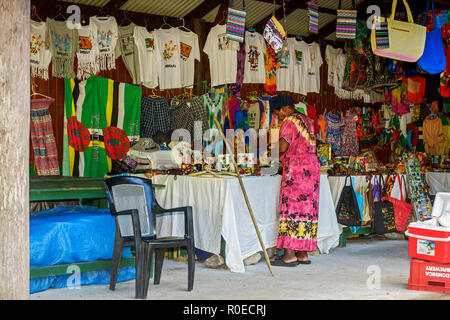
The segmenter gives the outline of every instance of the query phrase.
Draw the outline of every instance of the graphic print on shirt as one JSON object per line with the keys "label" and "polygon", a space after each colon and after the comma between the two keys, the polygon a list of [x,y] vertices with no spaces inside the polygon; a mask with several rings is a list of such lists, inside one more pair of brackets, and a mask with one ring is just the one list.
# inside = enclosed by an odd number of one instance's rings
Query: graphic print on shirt
{"label": "graphic print on shirt", "polygon": [[250,70],[253,71],[258,71],[258,64],[259,60],[258,60],[260,53],[259,51],[258,53],[258,47],[253,45],[250,45],[249,48],[248,57],[248,61],[250,66]]}
{"label": "graphic print on shirt", "polygon": [[230,44],[230,40],[228,38],[226,33],[223,33],[218,35],[218,50],[225,50],[229,48]]}
{"label": "graphic print on shirt", "polygon": [[71,39],[69,35],[67,34],[62,37],[56,33],[52,31],[52,38],[54,47],[57,49],[57,53],[60,55],[67,55],[70,50],[71,44]]}
{"label": "graphic print on shirt", "polygon": [[155,48],[154,39],[152,38],[145,38],[145,48],[146,48],[148,52],[153,52],[153,51]]}
{"label": "graphic print on shirt", "polygon": [[132,35],[128,35],[121,37],[121,41],[122,51],[126,57],[127,56],[134,53],[134,40]]}
{"label": "graphic print on shirt", "polygon": [[103,52],[108,51],[110,46],[111,46],[112,40],[112,34],[113,34],[111,30],[106,31],[108,32],[100,31],[99,29],[98,34],[98,45],[99,43],[100,52]]}
{"label": "graphic print on shirt", "polygon": [[91,51],[92,48],[92,44],[90,38],[88,37],[83,36],[79,36],[79,43],[80,53],[87,54]]}
{"label": "graphic print on shirt", "polygon": [[303,59],[303,52],[298,50],[295,50],[296,59],[296,63],[299,64],[301,64]]}
{"label": "graphic print on shirt", "polygon": [[192,47],[182,42],[180,42],[180,55],[183,60],[183,61],[187,61],[187,60],[189,57],[192,50]]}
{"label": "graphic print on shirt", "polygon": [[40,35],[37,37],[33,35],[31,38],[30,48],[30,52],[32,55],[36,55],[39,54],[40,51],[44,44],[44,41],[42,41],[42,35]]}
{"label": "graphic print on shirt", "polygon": [[178,46],[176,44],[175,45],[171,39],[169,42],[164,45],[163,57],[165,61],[169,61],[173,56],[175,52],[176,51],[178,50]]}
{"label": "graphic print on shirt", "polygon": [[288,51],[285,53],[286,59],[281,59],[279,62],[279,69],[287,69],[289,67],[289,63],[287,63],[291,60],[289,59],[290,55],[290,52]]}

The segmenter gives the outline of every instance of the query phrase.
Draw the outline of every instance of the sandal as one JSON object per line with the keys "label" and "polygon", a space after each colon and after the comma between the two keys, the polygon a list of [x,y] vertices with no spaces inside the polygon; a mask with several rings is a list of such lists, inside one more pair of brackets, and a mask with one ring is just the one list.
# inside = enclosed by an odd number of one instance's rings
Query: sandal
{"label": "sandal", "polygon": [[311,261],[310,260],[300,261],[298,259],[298,263],[301,264],[311,264]]}
{"label": "sandal", "polygon": [[271,264],[272,266],[289,267],[294,267],[298,265],[299,263],[299,261],[295,261],[288,263],[284,261],[284,260],[280,258],[281,259],[274,260]]}

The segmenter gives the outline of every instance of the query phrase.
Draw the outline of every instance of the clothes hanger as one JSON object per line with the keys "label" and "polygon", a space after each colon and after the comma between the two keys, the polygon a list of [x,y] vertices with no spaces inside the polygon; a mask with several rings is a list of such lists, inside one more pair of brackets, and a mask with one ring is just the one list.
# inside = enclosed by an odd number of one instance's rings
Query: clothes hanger
{"label": "clothes hanger", "polygon": [[160,26],[161,30],[164,26],[168,26],[169,28],[173,28],[171,25],[166,22],[166,16],[163,16],[163,24]]}
{"label": "clothes hanger", "polygon": [[120,26],[123,26],[123,23],[126,21],[130,22],[128,25],[133,23],[128,17],[126,13],[128,12],[126,11],[122,12],[124,13],[124,17],[120,24]]}
{"label": "clothes hanger", "polygon": [[250,26],[251,27],[246,30],[251,33],[255,33],[256,31],[253,24]]}
{"label": "clothes hanger", "polygon": [[298,41],[302,41],[303,39],[301,35],[300,29],[299,32],[295,37],[296,40]]}
{"label": "clothes hanger", "polygon": [[193,32],[193,31],[189,29],[185,26],[185,22],[184,18],[180,18],[178,19],[182,20],[183,24],[181,26],[177,27],[180,31],[183,27],[185,30],[185,31],[189,32]]}
{"label": "clothes hanger", "polygon": [[99,12],[96,16],[96,17],[101,18],[107,18],[110,16],[108,15],[104,13],[103,14],[103,10],[102,7],[99,7]]}
{"label": "clothes hanger", "polygon": [[35,88],[35,83],[33,83],[31,87],[32,93],[30,96],[30,98],[36,95],[41,96],[48,99],[55,99],[53,98],[40,93],[36,92],[35,91],[34,86]]}
{"label": "clothes hanger", "polygon": [[[53,16],[53,20],[57,20],[58,18],[62,18],[63,20],[61,21],[65,21],[66,20],[65,16],[61,13],[62,11],[62,5],[59,4],[55,6],[57,7],[59,12],[58,13],[54,18]],[[58,21],[60,21],[59,19]]]}
{"label": "clothes hanger", "polygon": [[161,96],[156,94],[155,91],[157,89],[152,89],[152,94],[148,97],[153,98],[161,98]]}
{"label": "clothes hanger", "polygon": [[32,13],[31,18],[35,17],[37,18],[39,22],[44,22],[39,16],[37,13],[37,7],[34,5],[32,5]]}

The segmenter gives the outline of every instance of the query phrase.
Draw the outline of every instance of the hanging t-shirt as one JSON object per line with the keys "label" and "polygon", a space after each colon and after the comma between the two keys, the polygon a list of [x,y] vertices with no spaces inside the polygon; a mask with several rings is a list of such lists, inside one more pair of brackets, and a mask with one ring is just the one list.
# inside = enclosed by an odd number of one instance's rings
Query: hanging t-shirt
{"label": "hanging t-shirt", "polygon": [[138,73],[138,68],[136,68],[136,58],[137,60],[136,52],[137,50],[135,45],[134,36],[134,32],[136,25],[132,23],[126,26],[118,26],[119,33],[118,44],[116,47],[115,52],[116,59],[122,57],[124,63],[133,81],[133,84],[136,84],[139,77],[137,71]]}
{"label": "hanging t-shirt", "polygon": [[298,94],[306,95],[308,87],[308,70],[310,69],[311,65],[309,50],[309,47],[307,43],[303,41],[299,41],[294,38],[288,39],[290,45],[290,56],[293,61],[292,64],[292,86],[291,91]]}
{"label": "hanging t-shirt", "polygon": [[222,94],[216,94],[214,98],[209,94],[203,95],[204,100],[204,104],[209,113],[209,117],[210,141],[213,142],[219,134],[218,128],[214,120],[215,116],[221,126],[223,125],[222,110],[224,98]]}
{"label": "hanging t-shirt", "polygon": [[261,118],[262,114],[264,111],[262,102],[256,101],[254,102],[249,102],[248,105],[248,110],[247,112],[249,127],[250,128],[257,130],[260,128],[261,122]]}
{"label": "hanging t-shirt", "polygon": [[150,32],[144,27],[136,26],[134,33],[134,39],[136,47],[137,52],[136,69],[140,70],[137,74],[137,83],[142,84],[148,88],[156,88],[158,85],[158,74],[156,62],[156,49],[155,32]]}
{"label": "hanging t-shirt", "polygon": [[313,42],[307,46],[309,46],[309,50],[310,64],[308,69],[307,82],[307,92],[319,93],[320,89],[320,68],[323,63],[319,43]]}
{"label": "hanging t-shirt", "polygon": [[343,52],[342,48],[334,48],[330,45],[326,45],[325,55],[325,59],[327,62],[327,81],[328,85],[335,87],[335,76],[337,76],[336,72],[337,72],[340,57],[343,53]]}
{"label": "hanging t-shirt", "polygon": [[158,70],[159,78],[159,84],[160,90],[172,89],[181,87],[181,73],[180,50],[179,30],[177,28],[163,29],[155,30],[157,45],[157,61],[159,66]]}
{"label": "hanging t-shirt", "polygon": [[74,71],[74,61],[76,53],[78,49],[78,33],[77,29],[68,29],[65,21],[58,21],[48,18],[46,19],[46,31],[45,40],[46,48],[50,50],[52,57],[52,76],[58,78],[72,78]]}
{"label": "hanging t-shirt", "polygon": [[188,31],[179,30],[180,44],[181,71],[181,87],[193,87],[194,82],[195,70],[195,60],[200,61],[200,53],[198,39],[198,35],[192,32]]}
{"label": "hanging t-shirt", "polygon": [[118,26],[115,17],[111,16],[91,16],[90,19],[90,24],[95,24],[97,31],[97,40],[99,48],[99,60],[100,70],[108,70],[115,69],[115,50],[118,38]]}
{"label": "hanging t-shirt", "polygon": [[207,37],[203,51],[208,55],[210,67],[211,80],[211,84],[213,87],[226,84],[234,83],[236,82],[237,68],[237,51],[230,47],[231,45],[226,33],[226,25],[217,25],[212,27]]}
{"label": "hanging t-shirt", "polygon": [[95,24],[92,24],[88,26],[82,26],[78,31],[79,46],[77,54],[78,67],[77,68],[77,78],[81,80],[85,80],[91,76],[97,74],[100,70],[97,58],[99,54],[98,44],[96,40],[96,36],[97,32]]}
{"label": "hanging t-shirt", "polygon": [[283,60],[279,61],[279,67],[276,73],[277,91],[292,91],[293,74],[293,70],[294,58],[290,55],[292,43],[292,39],[296,38],[288,38],[288,45],[286,55],[287,53],[288,58]]}
{"label": "hanging t-shirt", "polygon": [[38,22],[31,20],[30,58],[31,72],[31,77],[36,77],[48,80],[48,73],[49,65],[51,61],[51,54],[49,50],[45,46],[46,26],[46,22]]}
{"label": "hanging t-shirt", "polygon": [[262,35],[256,32],[251,32],[245,31],[245,45],[246,55],[245,64],[244,79],[243,83],[265,83],[265,73],[264,54],[267,48],[264,39]]}

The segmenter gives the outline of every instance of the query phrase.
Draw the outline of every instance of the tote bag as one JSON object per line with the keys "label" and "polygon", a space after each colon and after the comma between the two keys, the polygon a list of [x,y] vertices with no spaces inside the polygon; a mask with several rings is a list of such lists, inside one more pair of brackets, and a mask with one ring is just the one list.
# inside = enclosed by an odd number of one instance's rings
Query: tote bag
{"label": "tote bag", "polygon": [[284,39],[286,38],[286,32],[280,22],[276,19],[275,14],[276,3],[274,0],[273,7],[273,11],[271,19],[266,23],[263,33],[263,36],[265,39],[275,52],[276,54],[280,52],[282,48],[284,43]]}
{"label": "tote bag", "polygon": [[244,41],[245,27],[246,14],[245,7],[245,0],[243,0],[243,9],[233,8],[232,5],[232,0],[230,0],[229,4],[227,21],[226,26],[226,30],[227,38],[241,43]]}
{"label": "tote bag", "polygon": [[400,200],[389,196],[389,201],[393,203],[395,222],[396,230],[400,232],[404,232],[407,224],[408,218],[410,214],[413,209],[413,206],[405,201],[403,196],[402,185],[400,175],[396,175],[396,179],[398,179],[400,191],[401,198]]}
{"label": "tote bag", "polygon": [[[395,219],[393,203],[388,200],[386,186],[381,186],[381,200],[374,203],[374,215],[373,228],[375,233],[379,234],[383,234],[396,231]],[[382,176],[380,181],[383,181]]]}
{"label": "tote bag", "polygon": [[345,184],[340,197],[337,207],[336,212],[338,224],[339,223],[346,226],[361,226],[361,216],[358,204],[354,190],[351,181],[351,176],[350,179],[350,186],[347,185],[347,180],[348,176],[345,179]]}
{"label": "tote bag", "polygon": [[[397,0],[393,0],[391,14],[389,18],[379,17],[375,17],[371,33],[371,44],[373,53],[388,58],[411,62],[416,62],[422,55],[424,50],[426,34],[426,27],[418,24],[414,24],[413,18],[408,3],[404,0],[403,1],[406,8],[408,18],[407,22],[396,20],[394,18],[397,5]],[[389,48],[377,48],[376,41],[376,25],[387,21]]]}
{"label": "tote bag", "polygon": [[341,0],[339,0],[338,11],[337,9],[336,32],[336,38],[355,39],[356,35],[357,12],[354,0],[352,0],[352,9],[346,10],[341,9]]}
{"label": "tote bag", "polygon": [[[423,54],[417,62],[420,69],[427,72],[431,74],[437,74],[441,72],[446,69],[446,58],[445,56],[442,38],[442,32],[440,28],[434,23],[434,27],[432,31],[426,33],[426,37],[425,46]],[[435,23],[434,3],[432,3],[433,21]],[[428,11],[429,1],[427,1],[426,14]],[[425,15],[423,24],[425,25],[427,15]]]}

